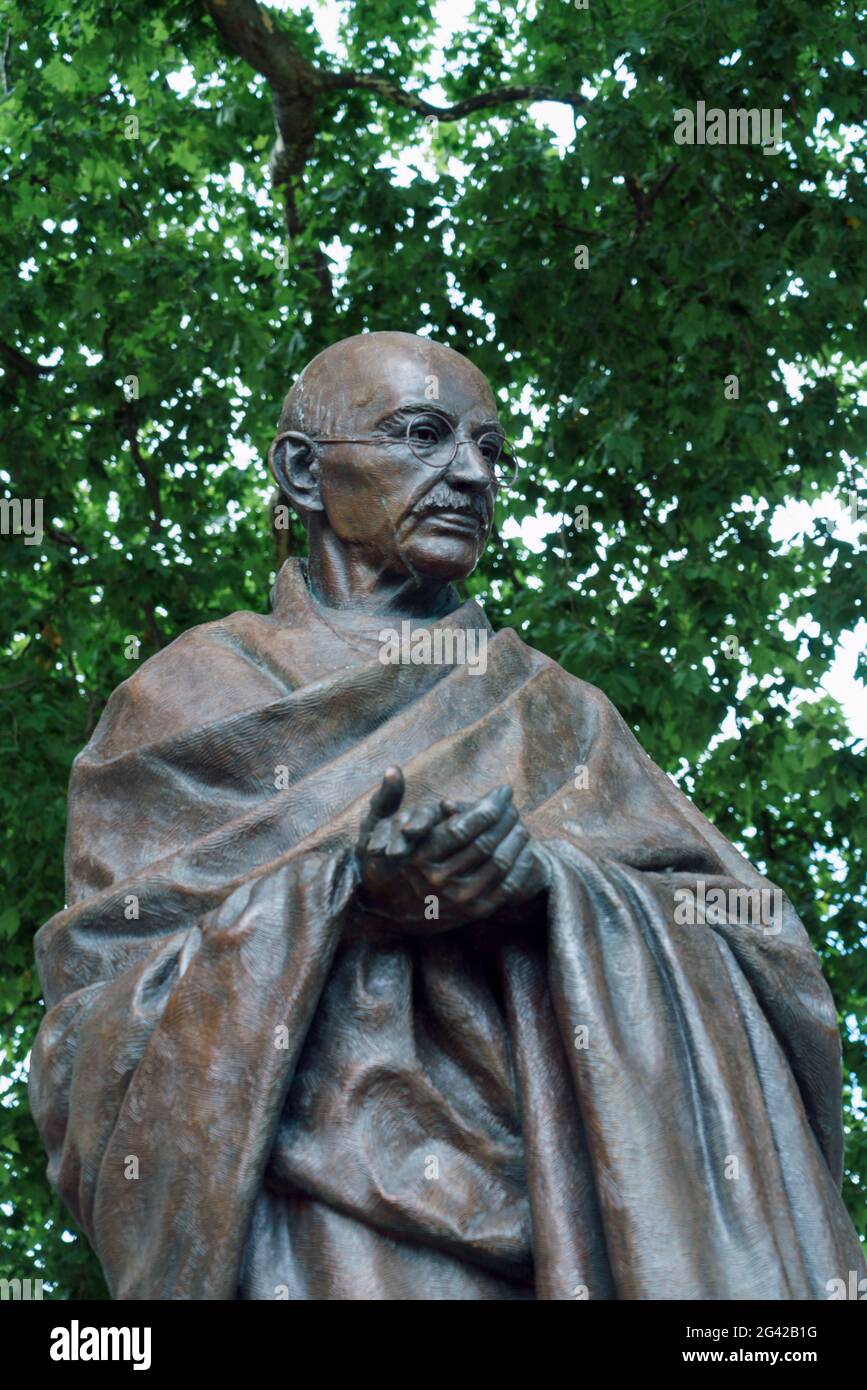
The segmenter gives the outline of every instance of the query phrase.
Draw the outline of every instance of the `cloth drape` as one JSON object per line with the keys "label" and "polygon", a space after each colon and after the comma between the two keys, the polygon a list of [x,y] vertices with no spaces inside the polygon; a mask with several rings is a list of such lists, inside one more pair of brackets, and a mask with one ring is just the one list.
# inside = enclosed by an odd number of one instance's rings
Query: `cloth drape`
{"label": "cloth drape", "polygon": [[[93,1244],[115,1299],[826,1299],[828,1281],[865,1266],[841,1198],[840,1046],[833,1003],[802,924],[786,901],[778,933],[747,922],[677,924],[678,889],[771,887],[652,763],[606,697],[524,644],[510,628],[494,635],[478,603],[461,603],[436,625],[484,631],[488,667],[382,664],[377,621],[325,609],[310,596],[301,562],[290,559],[279,574],[269,616],[241,613],[191,630],[147,662],[116,691],[71,777],[67,860],[68,906],[37,933],[37,959],[47,1009],[31,1057],[31,1106],[49,1156],[49,1176]],[[392,763],[404,769],[407,807],[444,796],[470,801],[506,781],[551,870],[551,891],[519,917],[419,938],[402,935],[357,908],[354,843],[371,794]]]}

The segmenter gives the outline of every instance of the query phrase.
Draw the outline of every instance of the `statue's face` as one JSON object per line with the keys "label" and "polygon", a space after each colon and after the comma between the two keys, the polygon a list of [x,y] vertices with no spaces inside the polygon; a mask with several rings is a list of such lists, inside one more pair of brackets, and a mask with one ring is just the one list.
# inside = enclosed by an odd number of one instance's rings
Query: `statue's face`
{"label": "statue's face", "polygon": [[[495,401],[485,378],[470,362],[446,347],[402,334],[377,334],[348,341],[330,371],[328,385],[333,394],[326,413],[328,423],[319,435],[352,437],[368,443],[317,443],[320,497],[330,529],[344,545],[361,547],[379,570],[412,572],[441,580],[462,579],[475,568],[490,532],[497,486],[482,436],[499,428]],[[425,458],[438,456],[434,440],[446,421],[453,427],[459,443],[450,467],[433,467]],[[422,445],[420,458],[406,439],[408,424]]]}

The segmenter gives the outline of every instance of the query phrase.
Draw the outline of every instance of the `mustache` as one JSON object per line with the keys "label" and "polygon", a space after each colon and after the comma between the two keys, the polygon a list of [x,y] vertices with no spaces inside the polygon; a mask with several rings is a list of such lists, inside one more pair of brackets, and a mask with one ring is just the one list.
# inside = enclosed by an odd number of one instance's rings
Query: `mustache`
{"label": "mustache", "polygon": [[423,497],[413,511],[416,515],[423,515],[431,511],[444,510],[460,513],[466,513],[476,518],[482,525],[487,526],[492,516],[492,502],[486,494],[461,492],[444,483],[439,483]]}

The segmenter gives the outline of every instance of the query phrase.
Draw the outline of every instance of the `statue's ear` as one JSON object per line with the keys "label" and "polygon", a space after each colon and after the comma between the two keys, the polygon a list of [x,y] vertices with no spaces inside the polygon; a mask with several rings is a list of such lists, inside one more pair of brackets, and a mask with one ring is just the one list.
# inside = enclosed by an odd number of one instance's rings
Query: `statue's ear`
{"label": "statue's ear", "polygon": [[314,442],[303,432],[287,431],[277,435],[269,451],[269,464],[278,486],[297,508],[303,511],[320,511],[324,509],[320,494],[319,479],[319,466]]}

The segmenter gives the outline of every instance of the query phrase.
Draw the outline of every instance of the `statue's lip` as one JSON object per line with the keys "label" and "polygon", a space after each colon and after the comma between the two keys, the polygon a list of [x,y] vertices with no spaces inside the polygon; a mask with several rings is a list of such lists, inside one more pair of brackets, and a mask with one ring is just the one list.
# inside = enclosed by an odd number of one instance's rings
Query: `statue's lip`
{"label": "statue's lip", "polygon": [[476,513],[465,510],[461,511],[444,508],[428,508],[422,512],[420,520],[425,520],[429,518],[438,519],[446,522],[461,529],[476,531],[480,530],[482,525],[481,519]]}

